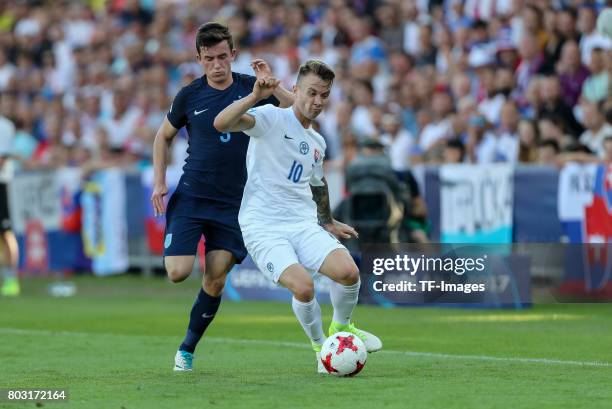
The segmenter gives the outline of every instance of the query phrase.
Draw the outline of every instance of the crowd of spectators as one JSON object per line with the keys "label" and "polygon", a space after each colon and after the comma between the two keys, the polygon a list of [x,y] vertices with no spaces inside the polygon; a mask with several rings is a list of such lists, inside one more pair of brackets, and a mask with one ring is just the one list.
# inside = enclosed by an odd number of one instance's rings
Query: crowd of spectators
{"label": "crowd of spectators", "polygon": [[[287,89],[293,85],[300,62],[317,57],[334,68],[337,75],[329,107],[317,123],[328,144],[327,156],[333,165],[343,169],[353,160],[360,145],[375,139],[386,147],[393,168],[400,172],[417,163],[489,163],[493,162],[556,163],[566,154],[587,160],[612,160],[612,99],[611,94],[612,40],[596,32],[596,17],[607,1],[551,0],[155,0],[23,1],[0,2],[0,113],[14,125],[13,153],[27,169],[66,166],[96,167],[115,163],[136,168],[150,163],[153,137],[179,88],[203,74],[195,59],[195,32],[200,24],[214,19],[230,26],[238,52],[233,70],[252,74],[249,63],[254,58],[264,58]],[[186,150],[186,133],[182,131],[175,149],[175,161],[181,162]]]}

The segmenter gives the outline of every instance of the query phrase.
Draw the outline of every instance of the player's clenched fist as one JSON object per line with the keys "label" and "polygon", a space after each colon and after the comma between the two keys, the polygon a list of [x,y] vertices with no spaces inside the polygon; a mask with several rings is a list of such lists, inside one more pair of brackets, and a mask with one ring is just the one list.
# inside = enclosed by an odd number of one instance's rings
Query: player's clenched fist
{"label": "player's clenched fist", "polygon": [[168,189],[166,184],[155,184],[151,198],[152,204],[154,209],[154,213],[156,217],[164,214],[165,209],[164,202],[164,198],[168,193]]}
{"label": "player's clenched fist", "polygon": [[279,86],[280,82],[279,80],[273,77],[264,77],[257,80],[254,85],[253,90],[253,95],[259,100],[267,98],[271,96],[276,88]]}

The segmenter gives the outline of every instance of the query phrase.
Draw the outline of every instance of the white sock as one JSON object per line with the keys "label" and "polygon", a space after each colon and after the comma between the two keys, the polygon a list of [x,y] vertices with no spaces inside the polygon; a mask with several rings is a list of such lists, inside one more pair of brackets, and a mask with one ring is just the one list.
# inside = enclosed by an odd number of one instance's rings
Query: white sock
{"label": "white sock", "polygon": [[336,282],[331,282],[330,293],[331,301],[334,309],[333,316],[333,321],[337,322],[344,325],[349,324],[353,310],[358,300],[360,285],[360,280],[356,283],[349,286],[345,286]]}
{"label": "white sock", "polygon": [[307,336],[315,343],[322,344],[325,339],[322,326],[321,310],[315,296],[311,301],[304,303],[292,298],[292,307],[295,314],[303,328]]}
{"label": "white sock", "polygon": [[2,269],[4,278],[7,279],[16,277],[16,270],[11,267],[3,267]]}

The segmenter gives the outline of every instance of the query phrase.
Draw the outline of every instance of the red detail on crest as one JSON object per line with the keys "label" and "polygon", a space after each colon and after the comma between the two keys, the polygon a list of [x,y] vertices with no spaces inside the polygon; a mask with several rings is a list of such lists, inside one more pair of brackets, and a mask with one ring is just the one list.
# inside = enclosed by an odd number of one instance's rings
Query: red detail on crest
{"label": "red detail on crest", "polygon": [[355,352],[359,351],[358,350],[358,347],[353,343],[354,335],[347,336],[349,337],[336,336],[336,338],[339,342],[339,345],[335,355],[337,355],[341,354],[344,350],[346,347],[346,349],[350,349]]}
{"label": "red detail on crest", "polygon": [[49,257],[48,238],[43,225],[41,221],[32,219],[26,222],[25,231],[25,271],[30,272],[47,273],[49,268]]}
{"label": "red detail on crest", "polygon": [[353,376],[354,376],[360,372],[363,368],[365,365],[365,363],[360,363],[362,362],[358,361],[356,363],[356,369],[352,372],[346,375],[350,377]]}
{"label": "red detail on crest", "polygon": [[339,372],[332,366],[331,362],[332,354],[330,353],[329,352],[325,358],[325,361],[322,357],[321,360],[321,361],[328,373]]}

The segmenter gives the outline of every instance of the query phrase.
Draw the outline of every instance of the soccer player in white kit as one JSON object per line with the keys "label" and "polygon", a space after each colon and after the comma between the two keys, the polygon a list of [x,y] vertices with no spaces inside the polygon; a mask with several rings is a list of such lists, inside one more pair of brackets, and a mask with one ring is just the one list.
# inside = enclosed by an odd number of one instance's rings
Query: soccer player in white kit
{"label": "soccer player in white kit", "polygon": [[347,250],[336,238],[357,237],[357,232],[351,227],[332,219],[328,192],[322,166],[326,145],[323,137],[312,128],[312,123],[328,103],[331,88],[335,75],[329,67],[320,61],[309,60],[300,67],[296,84],[293,88],[296,100],[291,108],[279,108],[269,105],[252,108],[257,102],[269,96],[280,82],[272,77],[258,79],[251,94],[233,103],[218,114],[214,122],[215,128],[221,132],[243,132],[251,137],[247,155],[248,177],[239,213],[239,222],[246,247],[260,270],[268,279],[289,289],[293,293],[292,308],[310,340],[316,353],[320,372],[325,373],[319,354],[325,336],[323,332],[320,307],[315,297],[312,274],[317,271],[333,280],[330,292],[334,312],[329,334],[344,331],[352,332],[365,342],[368,353],[382,349],[380,338],[357,328],[351,322],[351,316],[358,299],[360,283],[358,268]]}

